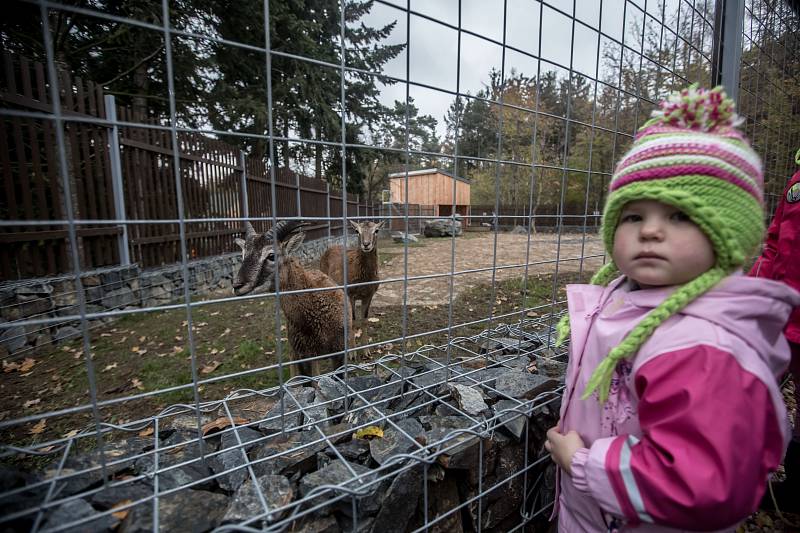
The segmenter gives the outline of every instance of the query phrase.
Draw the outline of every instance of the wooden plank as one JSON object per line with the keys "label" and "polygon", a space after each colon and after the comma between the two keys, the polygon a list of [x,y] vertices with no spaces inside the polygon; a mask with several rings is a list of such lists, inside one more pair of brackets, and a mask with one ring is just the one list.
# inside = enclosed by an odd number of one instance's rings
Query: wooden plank
{"label": "wooden plank", "polygon": [[[0,242],[5,243],[35,241],[44,240],[67,239],[69,234],[68,230],[46,230],[15,232],[0,232]],[[81,237],[110,236],[121,234],[121,228],[113,226],[106,226],[104,227],[82,228],[76,228],[77,235]]]}

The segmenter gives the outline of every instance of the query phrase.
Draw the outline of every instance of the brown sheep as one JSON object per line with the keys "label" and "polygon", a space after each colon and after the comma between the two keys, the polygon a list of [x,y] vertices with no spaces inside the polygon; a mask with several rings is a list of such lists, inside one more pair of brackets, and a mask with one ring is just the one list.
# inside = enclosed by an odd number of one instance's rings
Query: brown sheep
{"label": "brown sheep", "polygon": [[[347,250],[348,293],[352,314],[352,320],[356,321],[356,299],[361,301],[363,320],[367,319],[371,302],[379,287],[379,279],[377,241],[377,234],[386,221],[376,223],[369,221],[360,222],[349,221],[357,232],[359,239],[359,248]],[[320,270],[325,273],[340,286],[344,283],[343,263],[342,256],[344,247],[340,245],[329,248],[322,256],[320,260]],[[349,284],[370,283],[366,285],[361,285],[350,288]]]}
{"label": "brown sheep", "polygon": [[[235,239],[243,252],[243,262],[233,281],[233,292],[237,295],[245,295],[264,283],[269,291],[275,291],[276,271],[279,275],[279,287],[281,292],[324,287],[336,287],[335,283],[325,274],[317,270],[304,268],[298,259],[291,255],[302,243],[305,234],[300,231],[304,223],[297,221],[279,221],[271,232],[258,235],[250,223],[246,221],[246,239]],[[301,362],[291,365],[290,371],[293,376],[297,374],[297,366],[302,374],[312,376],[319,374],[319,361],[304,361],[304,359],[343,351],[345,347],[345,330],[349,331],[350,347],[353,343],[349,305],[341,288],[328,291],[317,291],[294,294],[280,295],[280,306],[286,318],[288,338],[293,351],[292,360]],[[334,369],[343,365],[345,360],[344,354],[334,355]]]}

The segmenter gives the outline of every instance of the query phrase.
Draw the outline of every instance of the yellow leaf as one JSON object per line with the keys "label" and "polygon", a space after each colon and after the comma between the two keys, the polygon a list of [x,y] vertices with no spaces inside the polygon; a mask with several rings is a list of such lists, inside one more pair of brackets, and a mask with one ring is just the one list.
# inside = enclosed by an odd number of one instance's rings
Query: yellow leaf
{"label": "yellow leaf", "polygon": [[210,316],[218,316],[220,313],[220,311],[218,311],[210,313]]}
{"label": "yellow leaf", "polygon": [[380,320],[379,318],[375,317],[369,317],[368,320],[368,322],[374,323],[378,323]]}
{"label": "yellow leaf", "polygon": [[139,352],[139,346],[133,346],[131,349],[131,351],[135,353],[138,352]]}
{"label": "yellow leaf", "polygon": [[3,360],[2,362],[3,368],[4,373],[9,373],[14,371],[19,370],[20,366],[18,363],[9,363],[5,360]]}
{"label": "yellow leaf", "polygon": [[367,427],[360,429],[354,433],[354,438],[370,440],[374,438],[383,438],[384,434],[383,430],[376,426],[367,426]]}
{"label": "yellow leaf", "polygon": [[140,336],[138,340],[139,340],[140,343],[142,343],[146,341],[147,337],[145,336]]}
{"label": "yellow leaf", "polygon": [[29,434],[33,435],[37,435],[42,433],[44,431],[46,424],[46,419],[42,419],[29,430]]}
{"label": "yellow leaf", "polygon": [[115,362],[106,366],[102,371],[103,372],[104,372],[117,368],[118,364],[118,363]]}
{"label": "yellow leaf", "polygon": [[144,430],[140,432],[139,431],[139,436],[142,437],[147,437],[154,434],[154,428],[151,426]]}
{"label": "yellow leaf", "polygon": [[37,399],[30,400],[24,403],[24,408],[29,408],[38,404],[42,401],[41,400],[40,398],[35,398]]}
{"label": "yellow leaf", "polygon": [[358,339],[359,338],[362,336],[362,329],[356,329],[354,333],[354,338]]}
{"label": "yellow leaf", "polygon": [[23,362],[19,369],[20,372],[23,373],[27,372],[34,366],[36,361],[34,359],[30,358],[26,358]]}
{"label": "yellow leaf", "polygon": [[173,352],[178,353],[182,351],[183,349],[183,347],[181,346],[173,346]]}
{"label": "yellow leaf", "polygon": [[137,378],[133,378],[131,381],[132,386],[140,390],[144,390],[144,387],[141,381]]}
{"label": "yellow leaf", "polygon": [[79,430],[75,429],[77,430],[72,430],[62,435],[65,438],[71,438],[75,436],[79,433]]}

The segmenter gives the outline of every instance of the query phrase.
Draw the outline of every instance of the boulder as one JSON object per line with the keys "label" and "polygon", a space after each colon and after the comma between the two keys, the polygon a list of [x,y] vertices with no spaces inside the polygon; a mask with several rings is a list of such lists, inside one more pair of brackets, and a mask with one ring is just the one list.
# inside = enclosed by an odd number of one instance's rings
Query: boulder
{"label": "boulder", "polygon": [[462,234],[462,224],[459,220],[455,220],[446,218],[439,218],[441,219],[436,219],[425,221],[423,231],[424,237],[435,237],[458,236]]}

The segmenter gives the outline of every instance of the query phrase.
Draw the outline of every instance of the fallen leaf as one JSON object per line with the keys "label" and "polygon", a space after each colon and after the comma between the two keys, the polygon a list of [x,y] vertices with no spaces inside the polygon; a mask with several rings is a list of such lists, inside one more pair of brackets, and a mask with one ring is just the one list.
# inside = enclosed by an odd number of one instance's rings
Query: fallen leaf
{"label": "fallen leaf", "polygon": [[183,347],[179,346],[173,346],[173,352],[178,353],[182,351],[183,349]]}
{"label": "fallen leaf", "polygon": [[37,399],[30,400],[26,402],[23,404],[24,408],[29,408],[38,404],[41,402],[41,398],[35,398]]}
{"label": "fallen leaf", "polygon": [[383,438],[384,434],[383,430],[376,426],[367,426],[355,432],[353,438],[369,440],[376,438]]}
{"label": "fallen leaf", "polygon": [[139,346],[133,346],[131,349],[131,351],[135,353],[139,352],[140,348]]}
{"label": "fallen leaf", "polygon": [[214,360],[212,362],[205,366],[201,369],[201,373],[205,374],[209,374],[211,373],[219,367],[222,363],[219,361]]}
{"label": "fallen leaf", "polygon": [[183,341],[183,337],[178,335],[174,337],[176,342],[180,342]]}
{"label": "fallen leaf", "polygon": [[147,437],[154,434],[154,428],[151,426],[144,430],[140,432],[139,431],[139,436],[142,437]]}
{"label": "fallen leaf", "polygon": [[111,333],[102,333],[101,332],[100,337],[110,337],[112,336]]}
{"label": "fallen leaf", "polygon": [[138,340],[139,340],[140,343],[142,343],[146,341],[147,337],[145,336],[140,336]]}
{"label": "fallen leaf", "polygon": [[117,368],[118,364],[118,363],[115,362],[106,366],[102,371],[103,372],[104,372]]}
{"label": "fallen leaf", "polygon": [[[125,519],[130,512],[130,508],[123,509],[125,510],[117,511],[110,514],[114,517],[121,521]],[[133,500],[127,499],[121,501],[111,508],[114,509],[128,505],[133,504]]]}
{"label": "fallen leaf", "polygon": [[182,321],[181,326],[184,327],[188,326],[188,321]]}
{"label": "fallen leaf", "polygon": [[39,448],[35,451],[42,453],[46,453],[52,451],[56,447],[51,445],[52,446],[48,446],[41,448]]}
{"label": "fallen leaf", "polygon": [[539,316],[538,312],[530,311],[526,313],[526,316],[531,318]]}
{"label": "fallen leaf", "polygon": [[76,430],[72,430],[67,433],[63,434],[62,437],[67,438],[71,438],[76,436],[79,432],[79,430],[75,429]]}
{"label": "fallen leaf", "polygon": [[217,348],[213,348],[210,352],[211,355],[215,355],[219,353],[219,350]]}
{"label": "fallen leaf", "polygon": [[376,317],[369,317],[367,322],[376,323],[380,321],[380,319]]}
{"label": "fallen leaf", "polygon": [[8,373],[19,370],[20,366],[18,363],[14,363],[14,362],[9,363],[5,360],[2,361],[3,369],[4,373]]}
{"label": "fallen leaf", "polygon": [[218,316],[220,313],[220,311],[218,311],[210,313],[210,316]]}
{"label": "fallen leaf", "polygon": [[202,426],[201,431],[204,436],[213,430],[221,430],[229,426],[233,423],[238,425],[247,423],[247,420],[239,417],[235,417],[232,422],[228,417],[220,417],[213,421],[206,424]]}
{"label": "fallen leaf", "polygon": [[243,315],[246,319],[247,318],[254,316],[254,313],[250,312],[248,312]]}
{"label": "fallen leaf", "polygon": [[44,431],[46,424],[46,419],[42,419],[30,429],[28,433],[32,435],[36,435],[40,434]]}
{"label": "fallen leaf", "polygon": [[354,338],[358,339],[359,338],[362,336],[362,329],[356,329],[354,332]]}
{"label": "fallen leaf", "polygon": [[204,327],[208,325],[208,323],[206,322],[200,322],[195,326],[200,327]]}
{"label": "fallen leaf", "polygon": [[131,381],[132,386],[140,390],[144,390],[144,387],[141,381],[137,378],[133,378]]}
{"label": "fallen leaf", "polygon": [[221,335],[221,337],[223,337],[227,335],[231,332],[231,330],[230,328],[226,328],[224,332]]}
{"label": "fallen leaf", "polygon": [[143,355],[147,353],[149,351],[146,349],[141,349],[138,351],[138,355]]}

